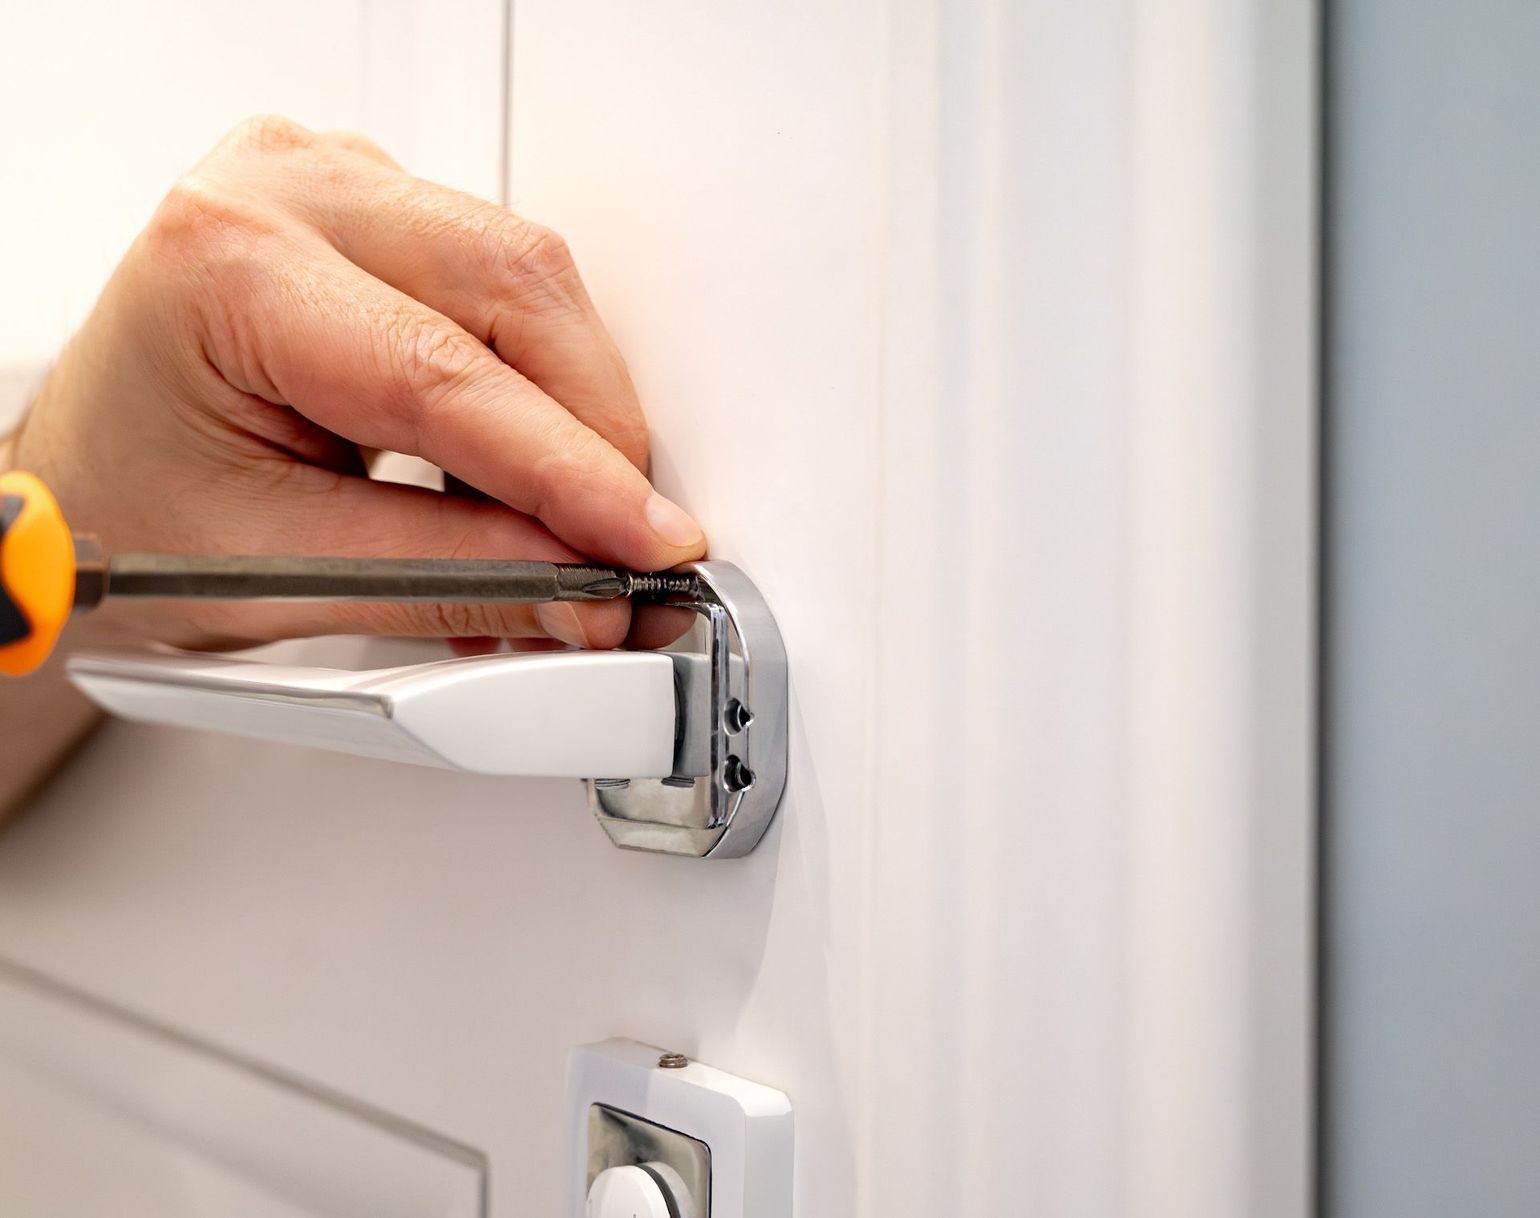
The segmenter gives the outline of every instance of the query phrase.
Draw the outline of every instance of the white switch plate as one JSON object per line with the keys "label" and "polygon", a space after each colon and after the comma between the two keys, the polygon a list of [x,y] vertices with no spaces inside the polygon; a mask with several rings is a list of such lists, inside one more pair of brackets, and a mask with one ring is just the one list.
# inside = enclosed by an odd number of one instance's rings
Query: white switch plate
{"label": "white switch plate", "polygon": [[693,1061],[681,1068],[669,1069],[658,1066],[662,1049],[617,1039],[575,1048],[569,1059],[568,1090],[569,1143],[573,1147],[569,1212],[572,1218],[584,1218],[588,1185],[588,1136],[590,1107],[598,1103],[695,1138],[709,1146],[711,1166],[710,1218],[791,1218],[793,1189],[793,1118],[790,1100],[784,1093]]}

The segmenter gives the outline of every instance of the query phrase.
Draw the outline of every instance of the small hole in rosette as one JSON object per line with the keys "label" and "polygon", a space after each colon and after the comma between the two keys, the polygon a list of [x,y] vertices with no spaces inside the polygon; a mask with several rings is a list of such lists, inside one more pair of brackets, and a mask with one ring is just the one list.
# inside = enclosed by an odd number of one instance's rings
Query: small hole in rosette
{"label": "small hole in rosette", "polygon": [[736,755],[729,755],[724,766],[723,777],[724,786],[730,791],[740,792],[749,788],[755,780],[754,772]]}
{"label": "small hole in rosette", "polygon": [[730,698],[723,710],[723,720],[724,726],[729,734],[738,734],[745,730],[753,722],[753,715],[745,705],[737,698]]}

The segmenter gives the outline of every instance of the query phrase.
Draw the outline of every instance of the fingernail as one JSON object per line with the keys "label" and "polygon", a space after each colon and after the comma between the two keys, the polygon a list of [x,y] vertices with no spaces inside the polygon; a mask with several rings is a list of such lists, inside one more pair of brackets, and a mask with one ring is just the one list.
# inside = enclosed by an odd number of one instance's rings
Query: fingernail
{"label": "fingernail", "polygon": [[589,643],[578,615],[570,604],[555,602],[538,604],[534,612],[543,630],[549,635],[566,643],[580,647],[588,647]]}
{"label": "fingernail", "polygon": [[644,514],[648,524],[659,538],[669,545],[680,548],[692,548],[697,546],[705,539],[703,531],[693,518],[675,503],[655,491],[645,505]]}

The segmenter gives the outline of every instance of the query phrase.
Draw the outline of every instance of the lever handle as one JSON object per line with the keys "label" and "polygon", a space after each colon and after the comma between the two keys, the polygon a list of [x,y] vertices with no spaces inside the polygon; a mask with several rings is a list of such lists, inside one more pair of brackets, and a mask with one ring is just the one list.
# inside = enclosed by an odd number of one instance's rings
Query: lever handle
{"label": "lever handle", "polygon": [[615,651],[494,655],[367,671],[285,666],[191,653],[82,653],[69,658],[69,679],[106,710],[137,721],[208,730],[486,774],[565,777],[626,776],[660,778],[673,774],[680,716],[675,663],[689,660],[664,653]]}
{"label": "lever handle", "polygon": [[731,858],[753,851],[776,815],[786,783],[788,686],[786,652],[773,616],[752,581],[728,562],[702,561],[687,568],[697,625],[669,652],[583,651],[491,656],[361,672],[280,665],[190,653],[98,653],[72,656],[66,669],[74,683],[107,710],[134,720],[230,733],[488,774],[587,778],[589,807],[611,840],[623,848],[698,857]]}

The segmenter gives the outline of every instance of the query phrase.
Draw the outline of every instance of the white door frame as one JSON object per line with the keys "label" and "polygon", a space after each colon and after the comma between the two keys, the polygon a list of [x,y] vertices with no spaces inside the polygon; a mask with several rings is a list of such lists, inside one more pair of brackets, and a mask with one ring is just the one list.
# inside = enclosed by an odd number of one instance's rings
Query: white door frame
{"label": "white door frame", "polygon": [[[1128,5],[946,3],[893,5],[886,392],[876,443],[882,537],[873,584],[879,646],[869,827],[864,1214],[1025,1213],[1304,1218],[1312,1193],[1317,13],[1309,0],[1138,0]],[[922,1127],[924,1157],[946,1171],[903,1170]]]}

